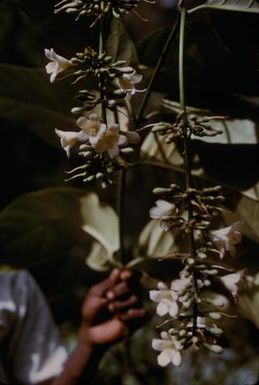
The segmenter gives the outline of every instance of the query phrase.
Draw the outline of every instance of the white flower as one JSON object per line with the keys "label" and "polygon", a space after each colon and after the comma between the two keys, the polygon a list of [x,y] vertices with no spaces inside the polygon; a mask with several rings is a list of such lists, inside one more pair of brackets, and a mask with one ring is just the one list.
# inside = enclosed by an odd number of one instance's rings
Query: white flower
{"label": "white flower", "polygon": [[70,60],[67,59],[55,53],[54,49],[52,47],[49,51],[49,49],[45,49],[45,53],[46,57],[51,61],[46,65],[46,72],[51,75],[50,78],[50,83],[54,82],[55,79],[59,73],[65,70],[69,67],[73,65]]}
{"label": "white flower", "polygon": [[128,143],[127,139],[125,135],[120,135],[119,130],[119,126],[116,124],[111,124],[106,130],[102,132],[94,138],[94,141],[92,138],[92,144],[97,152],[102,153],[106,151],[107,151],[110,157],[110,158],[114,158],[119,155],[119,147],[127,144]]}
{"label": "white flower", "polygon": [[156,206],[151,208],[150,211],[150,217],[153,219],[159,219],[160,221],[160,225],[166,232],[170,227],[170,220],[167,219],[169,218],[163,218],[166,217],[170,217],[173,213],[175,209],[175,205],[164,200],[160,200],[155,201]]}
{"label": "white flower", "polygon": [[61,143],[61,145],[65,151],[68,157],[70,156],[70,151],[73,146],[79,142],[79,132],[65,131],[55,129],[56,134],[60,137]]}
{"label": "white flower", "polygon": [[141,92],[141,91],[136,89],[134,85],[140,83],[142,79],[142,75],[137,73],[136,72],[134,69],[132,73],[124,73],[117,79],[116,80],[117,86],[121,89],[126,92],[128,92],[132,95],[136,93],[137,92]]}
{"label": "white flower", "polygon": [[210,233],[210,237],[212,241],[218,249],[220,253],[220,258],[224,257],[226,251],[229,252],[233,257],[235,254],[235,245],[241,242],[242,236],[241,232],[240,232],[242,225],[243,224],[239,221],[237,222],[236,222],[230,226],[217,230],[211,231]]}
{"label": "white flower", "polygon": [[88,118],[84,116],[82,116],[77,119],[77,123],[78,127],[82,129],[82,133],[84,133],[86,138],[89,139],[90,142],[93,147],[95,146],[97,141],[101,135],[102,134],[107,130],[106,125],[101,123],[100,118],[95,114],[91,114]]}
{"label": "white flower", "polygon": [[158,286],[158,290],[151,290],[149,294],[150,294],[150,298],[153,302],[158,303],[156,311],[158,315],[163,316],[168,313],[169,313],[171,317],[176,317],[178,313],[177,295],[173,291],[169,289],[167,285],[159,281]]}
{"label": "white flower", "polygon": [[220,278],[220,279],[228,290],[230,291],[234,298],[236,298],[238,293],[239,288],[242,280],[244,276],[245,271],[244,270],[240,270],[235,273],[228,274]]}
{"label": "white flower", "polygon": [[96,114],[92,114],[87,118],[83,116],[77,120],[77,124],[82,130],[77,132],[71,131],[64,131],[55,129],[56,134],[60,137],[62,146],[66,152],[67,156],[70,157],[70,151],[73,146],[78,143],[85,143],[88,139],[93,147],[97,140],[99,135],[106,130],[106,126],[100,122],[100,119]]}
{"label": "white flower", "polygon": [[171,290],[175,291],[180,293],[189,288],[192,284],[192,276],[190,275],[186,277],[182,277],[178,279],[172,281],[171,286]]}
{"label": "white flower", "polygon": [[169,363],[173,363],[176,367],[181,365],[181,355],[180,351],[182,348],[182,346],[178,340],[173,336],[166,332],[162,332],[161,335],[161,339],[153,339],[152,342],[152,346],[154,350],[157,350],[161,352],[158,356],[158,364],[163,367],[167,366]]}

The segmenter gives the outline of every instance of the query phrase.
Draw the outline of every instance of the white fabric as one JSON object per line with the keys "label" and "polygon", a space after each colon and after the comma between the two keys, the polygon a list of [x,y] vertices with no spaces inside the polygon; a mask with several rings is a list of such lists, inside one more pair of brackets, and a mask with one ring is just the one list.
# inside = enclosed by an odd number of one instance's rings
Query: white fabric
{"label": "white fabric", "polygon": [[60,373],[67,358],[67,353],[60,341],[59,335],[45,300],[39,288],[33,279],[27,271],[8,271],[0,272],[0,349],[1,353],[0,360],[0,381],[7,383],[17,382],[28,385],[35,384],[52,378]]}

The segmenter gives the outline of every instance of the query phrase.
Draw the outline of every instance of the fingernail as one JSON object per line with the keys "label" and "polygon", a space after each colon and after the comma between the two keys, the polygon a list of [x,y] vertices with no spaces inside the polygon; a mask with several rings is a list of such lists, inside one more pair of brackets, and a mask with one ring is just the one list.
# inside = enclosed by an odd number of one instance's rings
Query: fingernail
{"label": "fingernail", "polygon": [[110,304],[108,305],[108,309],[110,312],[114,312],[115,311],[115,307],[114,304]]}
{"label": "fingernail", "polygon": [[120,276],[121,278],[121,279],[125,280],[131,277],[131,275],[132,275],[130,271],[126,270],[127,271],[122,271]]}
{"label": "fingernail", "polygon": [[111,300],[114,299],[114,293],[112,291],[108,291],[106,294],[106,297]]}

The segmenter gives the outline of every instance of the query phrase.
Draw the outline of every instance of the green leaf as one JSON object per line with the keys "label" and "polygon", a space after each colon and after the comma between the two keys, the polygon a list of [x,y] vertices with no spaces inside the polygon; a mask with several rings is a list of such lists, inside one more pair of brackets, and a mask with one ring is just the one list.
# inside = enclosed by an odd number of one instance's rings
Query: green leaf
{"label": "green leaf", "polygon": [[243,194],[232,193],[232,199],[237,202],[232,211],[227,211],[223,212],[223,217],[228,225],[239,220],[243,222],[242,233],[250,239],[258,243],[259,243],[259,204],[258,187],[258,183],[254,188],[243,192]]}
{"label": "green leaf", "polygon": [[61,129],[72,129],[76,126],[70,112],[71,89],[67,82],[58,83],[51,85],[47,76],[43,70],[33,69],[29,69],[22,67],[2,64],[0,67],[0,118],[4,119],[7,125],[19,128],[23,127],[29,130],[46,142],[54,146],[58,146],[59,142],[54,131],[55,126]]}
{"label": "green leaf", "polygon": [[141,146],[141,157],[143,160],[152,159],[170,164],[172,164],[177,167],[183,166],[183,158],[177,149],[175,143],[167,144],[164,142],[164,138],[153,133],[149,133],[146,137]]}
{"label": "green leaf", "polygon": [[245,286],[241,292],[238,298],[238,307],[241,314],[246,318],[250,319],[259,329],[259,272],[253,276],[246,276],[247,281]]}
{"label": "green leaf", "polygon": [[[135,251],[135,258],[129,263],[129,267],[132,266],[146,272],[151,277],[164,281],[177,277],[181,266],[181,260],[172,254],[178,251],[181,240],[175,231],[173,235],[170,231],[165,232],[159,227],[159,222],[155,220],[151,220],[144,228],[141,233],[138,241],[138,245]],[[145,284],[148,285],[149,278]]]}
{"label": "green leaf", "polygon": [[80,198],[81,214],[83,222],[82,229],[96,240],[93,244],[92,248],[87,258],[87,264],[92,268],[98,270],[105,270],[110,267],[114,262],[113,256],[119,248],[118,218],[114,210],[110,206],[100,203],[97,194],[90,194],[92,195]]}
{"label": "green leaf", "polygon": [[200,10],[206,9],[219,10],[236,12],[255,13],[259,13],[259,5],[257,1],[258,0],[238,0],[233,2],[233,0],[209,0],[204,3],[205,4],[198,5],[198,6],[188,10],[188,13],[193,13]]}
{"label": "green leaf", "polygon": [[73,188],[49,188],[21,196],[0,213],[0,247],[2,262],[29,268],[50,262],[56,259],[76,257],[90,260],[90,265],[100,270],[107,266],[118,246],[118,219],[113,209],[109,206],[100,202],[96,194]]}
{"label": "green leaf", "polygon": [[166,232],[161,229],[157,220],[151,220],[144,228],[140,235],[139,240],[139,247],[138,254],[144,257],[157,259],[164,258],[170,253],[177,251],[177,248],[175,244],[175,240],[174,236],[170,231]]}
{"label": "green leaf", "polygon": [[106,51],[108,55],[112,56],[114,61],[121,60],[125,60],[128,65],[132,65],[134,67],[138,65],[138,60],[135,45],[129,37],[121,20],[113,18],[110,28],[110,32],[105,44]]}

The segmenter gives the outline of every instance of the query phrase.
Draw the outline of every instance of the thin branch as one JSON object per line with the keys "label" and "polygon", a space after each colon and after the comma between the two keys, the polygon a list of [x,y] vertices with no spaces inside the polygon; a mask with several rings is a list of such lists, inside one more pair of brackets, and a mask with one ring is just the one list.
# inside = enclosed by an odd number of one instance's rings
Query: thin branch
{"label": "thin branch", "polygon": [[147,87],[147,90],[142,100],[136,119],[136,124],[137,124],[142,120],[144,112],[153,87],[153,85],[158,75],[162,65],[166,57],[173,40],[177,31],[179,22],[179,16],[177,16],[177,17],[170,32],[163,48],[154,71],[150,80]]}

